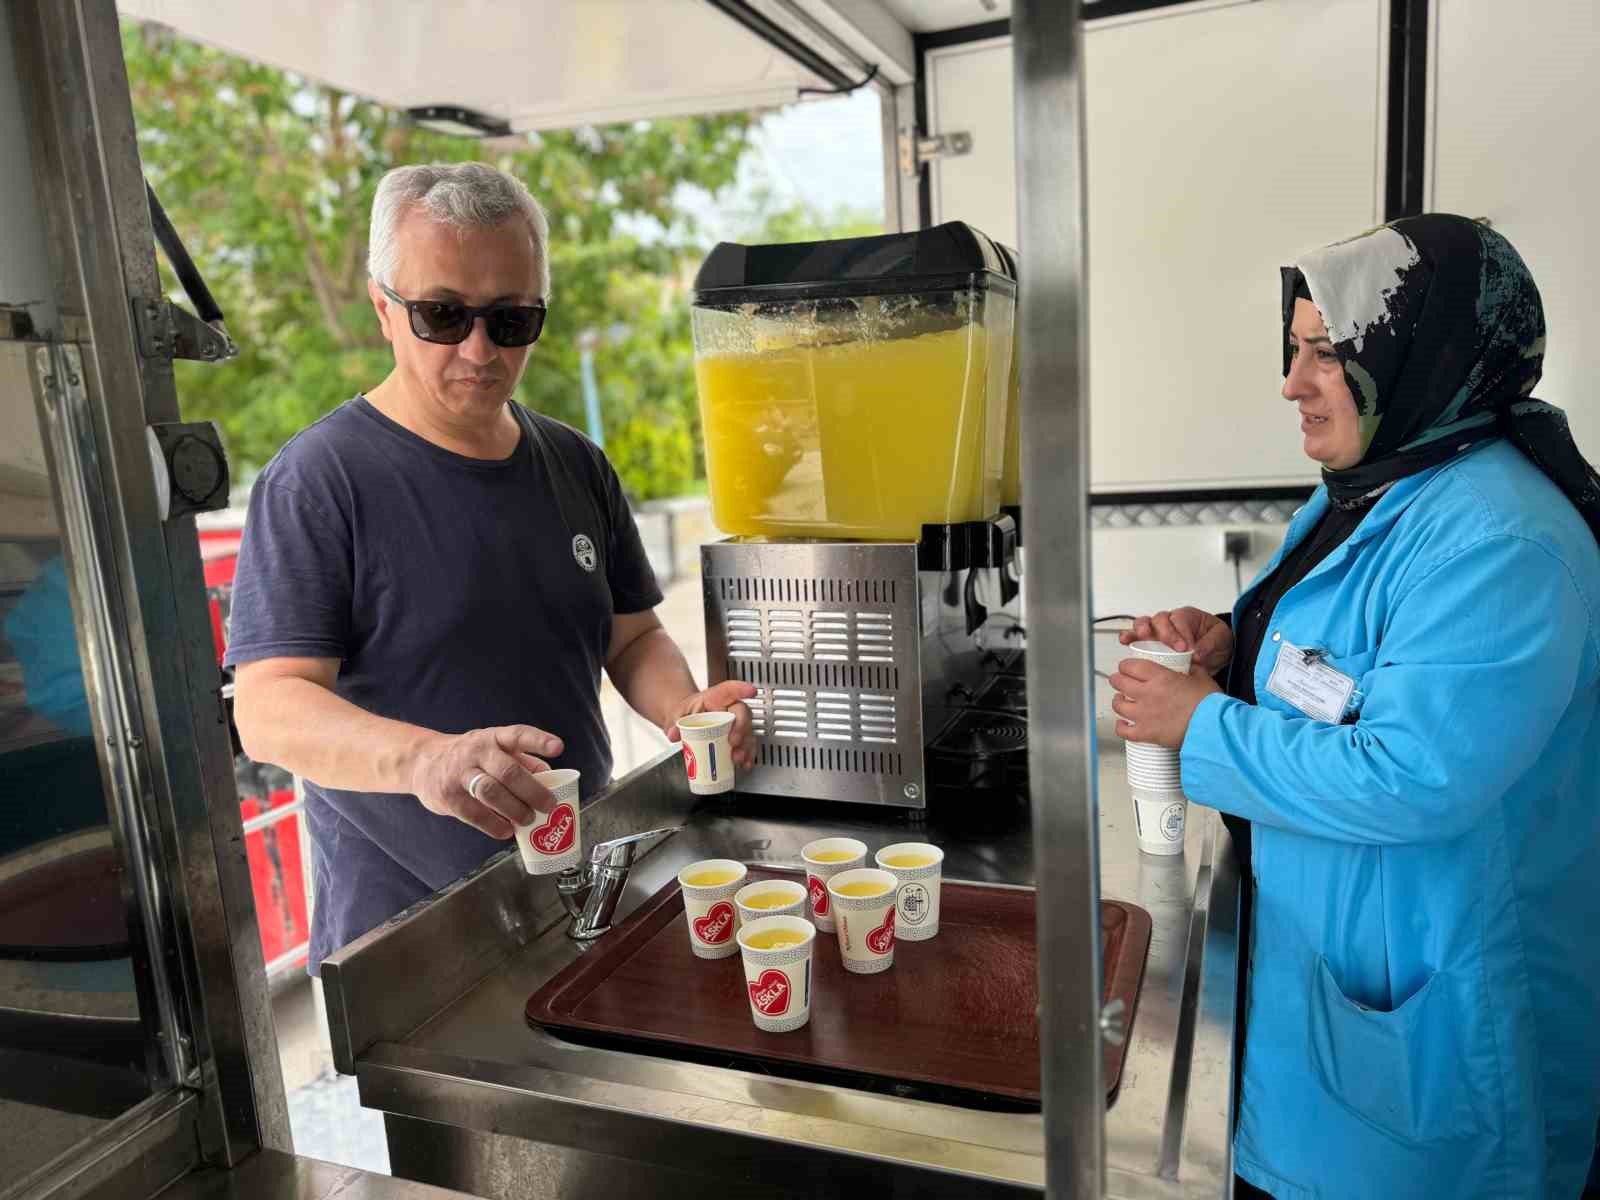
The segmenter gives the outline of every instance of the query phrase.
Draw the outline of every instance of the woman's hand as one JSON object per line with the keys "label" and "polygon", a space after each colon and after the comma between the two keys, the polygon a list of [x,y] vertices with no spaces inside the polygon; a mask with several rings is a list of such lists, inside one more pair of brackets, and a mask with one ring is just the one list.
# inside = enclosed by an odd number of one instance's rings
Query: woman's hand
{"label": "woman's hand", "polygon": [[1120,644],[1129,645],[1136,641],[1153,640],[1159,641],[1175,650],[1193,650],[1193,662],[1212,675],[1229,665],[1234,647],[1234,638],[1230,626],[1213,614],[1191,606],[1137,618],[1132,628],[1119,636]]}
{"label": "woman's hand", "polygon": [[1111,705],[1119,718],[1114,731],[1124,739],[1160,745],[1172,750],[1180,750],[1194,712],[1206,696],[1222,690],[1203,666],[1193,666],[1188,674],[1181,674],[1155,663],[1140,658],[1121,661],[1116,673],[1110,675],[1110,683],[1117,693]]}

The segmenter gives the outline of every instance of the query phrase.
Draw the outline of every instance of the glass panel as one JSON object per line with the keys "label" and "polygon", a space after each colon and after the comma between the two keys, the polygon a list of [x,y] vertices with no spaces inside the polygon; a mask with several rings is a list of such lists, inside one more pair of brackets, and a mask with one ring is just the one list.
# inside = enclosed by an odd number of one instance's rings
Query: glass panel
{"label": "glass panel", "polygon": [[130,926],[130,883],[110,822],[102,772],[69,584],[70,571],[29,378],[32,345],[0,341],[0,1156],[12,1181],[31,1172],[151,1094],[151,1040],[142,1018]]}

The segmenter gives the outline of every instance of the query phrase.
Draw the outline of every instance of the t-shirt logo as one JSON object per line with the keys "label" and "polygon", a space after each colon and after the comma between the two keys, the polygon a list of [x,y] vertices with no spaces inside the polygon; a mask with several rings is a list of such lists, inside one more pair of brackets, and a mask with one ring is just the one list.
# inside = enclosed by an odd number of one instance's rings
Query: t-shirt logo
{"label": "t-shirt logo", "polygon": [[592,573],[597,567],[597,554],[592,540],[586,535],[580,533],[573,538],[572,547],[575,559],[585,572]]}

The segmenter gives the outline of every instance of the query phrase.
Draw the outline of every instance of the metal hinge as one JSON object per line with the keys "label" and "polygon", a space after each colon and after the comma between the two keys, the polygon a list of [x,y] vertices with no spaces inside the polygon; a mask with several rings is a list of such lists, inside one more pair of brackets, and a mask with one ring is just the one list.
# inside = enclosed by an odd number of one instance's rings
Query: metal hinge
{"label": "metal hinge", "polygon": [[236,357],[238,348],[223,328],[210,326],[182,307],[166,300],[134,299],[132,306],[140,352],[144,357],[216,362]]}
{"label": "metal hinge", "polygon": [[955,132],[930,136],[917,134],[908,127],[900,129],[898,136],[898,151],[901,174],[907,177],[915,177],[924,165],[938,159],[970,154],[973,144],[972,134],[965,132]]}

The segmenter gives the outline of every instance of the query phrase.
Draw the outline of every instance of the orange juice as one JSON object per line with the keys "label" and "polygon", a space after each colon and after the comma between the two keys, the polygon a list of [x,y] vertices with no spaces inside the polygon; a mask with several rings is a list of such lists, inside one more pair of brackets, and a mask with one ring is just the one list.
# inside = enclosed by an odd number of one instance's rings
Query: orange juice
{"label": "orange juice", "polygon": [[792,896],[788,893],[781,891],[759,892],[744,898],[739,902],[751,909],[767,909],[781,907],[795,902],[798,897]]}
{"label": "orange juice", "polygon": [[840,850],[822,850],[809,855],[811,861],[818,863],[832,863],[848,861],[856,857],[852,852]]}
{"label": "orange juice", "polygon": [[989,334],[982,324],[973,323],[916,336],[805,345],[806,331],[798,331],[791,345],[767,345],[756,352],[697,356],[696,370],[715,523],[729,534],[917,539],[925,522],[943,523],[982,519],[998,508],[1004,433],[1004,377],[995,396],[990,376],[1009,367],[1009,337],[995,347],[997,372],[991,370]]}
{"label": "orange juice", "polygon": [[879,883],[868,881],[861,881],[838,886],[833,889],[838,895],[852,897],[862,898],[886,895],[890,889]]}
{"label": "orange juice", "polygon": [[688,886],[705,888],[723,886],[734,882],[738,877],[737,873],[730,871],[703,871],[683,878],[682,883]]}
{"label": "orange juice", "polygon": [[743,938],[743,944],[751,949],[764,950],[782,949],[802,944],[806,939],[804,934],[792,930],[782,929],[773,929],[752,934]]}
{"label": "orange juice", "polygon": [[913,869],[931,866],[935,861],[932,856],[912,854],[898,854],[881,858],[881,864],[886,867],[892,867],[904,869]]}

